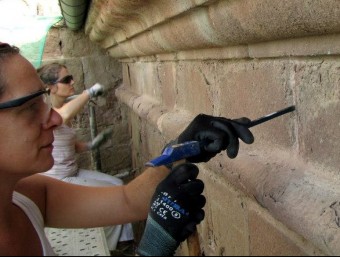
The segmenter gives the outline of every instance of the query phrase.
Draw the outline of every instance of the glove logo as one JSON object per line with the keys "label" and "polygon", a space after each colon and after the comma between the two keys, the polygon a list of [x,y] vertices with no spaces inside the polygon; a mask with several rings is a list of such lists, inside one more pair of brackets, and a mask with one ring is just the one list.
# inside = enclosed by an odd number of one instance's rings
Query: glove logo
{"label": "glove logo", "polygon": [[175,201],[173,201],[171,196],[166,192],[162,192],[154,201],[152,204],[151,209],[153,212],[164,220],[166,220],[170,217],[169,215],[170,213],[172,217],[177,220],[181,219],[183,215],[188,216],[190,214]]}
{"label": "glove logo", "polygon": [[171,214],[174,219],[181,219],[181,214],[180,213],[176,211],[172,211]]}

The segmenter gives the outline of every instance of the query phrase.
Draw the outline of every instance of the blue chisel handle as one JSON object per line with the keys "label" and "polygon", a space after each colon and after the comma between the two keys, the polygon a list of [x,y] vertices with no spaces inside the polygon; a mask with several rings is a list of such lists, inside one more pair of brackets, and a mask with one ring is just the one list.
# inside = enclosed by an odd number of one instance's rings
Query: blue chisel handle
{"label": "blue chisel handle", "polygon": [[184,143],[173,145],[168,147],[163,151],[162,155],[146,163],[146,166],[155,167],[168,164],[184,159],[194,156],[198,155],[201,153],[201,149],[202,143],[201,143],[197,141],[189,141]]}

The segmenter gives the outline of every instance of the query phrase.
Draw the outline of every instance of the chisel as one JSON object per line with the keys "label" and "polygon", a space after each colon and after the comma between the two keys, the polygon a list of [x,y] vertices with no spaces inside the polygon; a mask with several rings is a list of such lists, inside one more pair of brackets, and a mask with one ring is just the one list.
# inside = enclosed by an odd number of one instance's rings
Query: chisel
{"label": "chisel", "polygon": [[[163,151],[162,155],[146,163],[146,166],[154,167],[166,165],[191,157],[201,154],[201,148],[205,147],[205,142],[194,141],[185,142],[180,144],[173,145],[168,147]],[[273,119],[288,113],[295,111],[295,106],[290,106],[290,107],[283,109],[273,113],[267,115],[255,120],[251,121],[247,126],[249,128],[253,127]],[[234,122],[238,123],[235,120]],[[240,124],[243,125],[245,124]]]}

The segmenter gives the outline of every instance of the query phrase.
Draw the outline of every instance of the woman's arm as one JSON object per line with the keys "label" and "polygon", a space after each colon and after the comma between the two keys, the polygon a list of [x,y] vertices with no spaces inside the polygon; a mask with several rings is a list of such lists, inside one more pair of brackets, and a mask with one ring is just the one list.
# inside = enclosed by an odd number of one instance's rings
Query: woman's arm
{"label": "woman's arm", "polygon": [[83,110],[84,107],[88,102],[90,98],[90,97],[89,93],[85,90],[85,91],[74,99],[69,102],[64,104],[61,108],[56,109],[56,111],[61,115],[64,124],[69,124],[69,123],[79,112]]}
{"label": "woman's arm", "polygon": [[77,141],[75,144],[76,153],[82,153],[90,150],[90,147],[89,142]]}
{"label": "woman's arm", "polygon": [[[18,186],[18,190],[28,196],[36,202],[44,215],[47,226],[57,227],[74,228],[106,226],[128,223],[145,219],[147,216],[149,206],[153,195],[157,186],[171,171],[163,166],[156,168],[147,168],[142,174],[127,185],[101,188],[102,187],[86,187],[69,184],[41,175],[32,176],[20,182]],[[178,143],[194,140],[198,138],[211,142],[202,151],[201,155],[195,157],[195,162],[207,162],[223,150],[228,149],[229,153],[233,153],[232,158],[235,158],[238,152],[240,139],[249,144],[254,141],[254,137],[246,125],[250,120],[243,125],[237,120],[231,120],[224,118],[205,115],[198,115],[192,122],[180,135],[177,139]]]}
{"label": "woman's arm", "polygon": [[76,151],[77,153],[81,153],[86,151],[93,150],[97,149],[106,142],[112,137],[113,129],[111,128],[107,128],[109,129],[106,129],[100,133],[92,140],[88,142],[85,142],[77,141],[75,145]]}
{"label": "woman's arm", "polygon": [[80,186],[53,179],[43,175],[36,175],[26,179],[19,184],[18,191],[28,196],[38,205],[42,212],[45,219],[45,225],[58,228],[81,228],[106,226],[129,223],[146,219],[148,212],[151,200],[157,186],[170,172],[166,167],[161,167],[157,168],[149,168],[127,185],[122,186],[102,187],[90,187]]}

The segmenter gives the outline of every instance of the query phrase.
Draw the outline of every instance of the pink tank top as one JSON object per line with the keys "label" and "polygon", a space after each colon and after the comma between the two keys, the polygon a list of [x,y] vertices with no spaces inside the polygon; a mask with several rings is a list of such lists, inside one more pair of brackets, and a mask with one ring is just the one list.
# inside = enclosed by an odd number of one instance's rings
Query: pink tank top
{"label": "pink tank top", "polygon": [[76,134],[74,130],[68,126],[64,124],[54,130],[54,134],[55,140],[53,144],[54,148],[52,155],[53,155],[55,163],[51,170],[49,170],[43,174],[58,179],[63,179],[71,176],[75,176],[78,170],[78,167],[76,159],[76,151],[75,147],[76,139]]}

